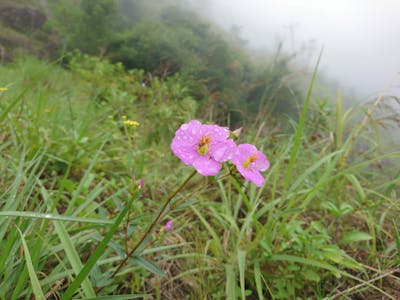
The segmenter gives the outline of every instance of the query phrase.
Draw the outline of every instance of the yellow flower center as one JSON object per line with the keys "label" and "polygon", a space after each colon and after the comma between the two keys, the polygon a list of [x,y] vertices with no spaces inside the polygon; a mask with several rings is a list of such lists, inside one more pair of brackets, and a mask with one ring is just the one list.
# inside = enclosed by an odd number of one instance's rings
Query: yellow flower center
{"label": "yellow flower center", "polygon": [[249,169],[250,165],[250,163],[252,163],[256,161],[257,159],[257,155],[255,154],[253,154],[249,156],[243,164],[242,164],[245,169]]}
{"label": "yellow flower center", "polygon": [[200,140],[198,144],[198,147],[197,152],[202,155],[204,155],[208,153],[209,149],[208,145],[211,141],[211,137],[207,135],[204,135]]}

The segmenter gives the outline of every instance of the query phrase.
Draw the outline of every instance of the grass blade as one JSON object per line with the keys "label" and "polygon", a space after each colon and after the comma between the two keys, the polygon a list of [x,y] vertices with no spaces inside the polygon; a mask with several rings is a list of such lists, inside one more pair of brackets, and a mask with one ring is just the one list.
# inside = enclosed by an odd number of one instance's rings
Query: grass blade
{"label": "grass blade", "polygon": [[254,265],[254,277],[257,291],[258,297],[259,300],[263,300],[264,299],[263,294],[262,284],[261,279],[262,275],[260,270],[260,266],[258,262],[257,261]]}
{"label": "grass blade", "polygon": [[126,205],[117,217],[114,223],[109,230],[104,238],[97,247],[96,249],[89,258],[85,265],[65,292],[60,300],[65,300],[70,299],[80,286],[87,277],[92,269],[103,254],[106,247],[109,242],[123,220],[125,216],[129,210],[134,200],[135,200],[140,196],[137,192],[133,197],[129,199]]}
{"label": "grass blade", "polygon": [[240,285],[242,299],[246,300],[245,289],[245,277],[246,259],[246,251],[240,250],[239,250],[237,254],[238,264],[239,269]]}
{"label": "grass blade", "polygon": [[[59,237],[64,248],[66,254],[70,262],[75,274],[77,274],[83,269],[83,265],[71,239],[64,225],[61,222],[57,221],[54,223],[56,231]],[[89,280],[86,278],[82,285],[83,293],[88,297],[94,297],[95,293],[93,288]]]}
{"label": "grass blade", "polygon": [[337,277],[344,276],[355,280],[364,284],[364,285],[376,290],[385,295],[390,299],[396,299],[381,289],[375,286],[367,281],[363,280],[362,279],[347,272],[341,270],[337,268],[330,264],[326,263],[322,261],[318,261],[313,259],[300,257],[292,255],[277,254],[270,257],[270,260],[275,261],[279,261],[296,262],[301,264],[308,265],[327,270],[331,272]]}
{"label": "grass blade", "polygon": [[344,235],[341,240],[341,243],[346,244],[354,242],[367,241],[372,239],[372,236],[369,234],[365,232],[359,231],[353,231]]}
{"label": "grass blade", "polygon": [[90,223],[104,225],[108,225],[113,224],[113,221],[109,220],[105,220],[90,218],[83,218],[67,216],[57,215],[59,214],[43,213],[30,212],[18,211],[0,211],[0,216],[31,218],[38,219],[45,219],[57,221],[65,221],[85,223]]}
{"label": "grass blade", "polygon": [[[66,255],[73,269],[75,274],[77,274],[82,270],[83,266],[78,253],[75,248],[74,244],[69,235],[68,232],[62,222],[58,221],[54,222],[55,229],[63,247]],[[86,297],[94,297],[96,296],[93,288],[89,280],[86,278],[82,285],[83,291]],[[45,201],[46,205],[50,208],[50,201],[49,196],[46,189],[42,185],[41,189],[41,193]]]}
{"label": "grass blade", "polygon": [[29,275],[31,282],[32,288],[36,299],[44,300],[45,298],[44,294],[42,290],[38,279],[35,272],[31,258],[31,256],[27,245],[23,234],[22,233],[18,227],[17,229],[21,237],[22,244],[24,251],[26,263],[28,270]]}
{"label": "grass blade", "polygon": [[336,137],[335,141],[337,150],[341,149],[343,144],[344,121],[343,114],[343,106],[342,95],[340,90],[338,90],[337,95],[336,117]]}
{"label": "grass blade", "polygon": [[297,130],[296,131],[294,139],[294,143],[286,173],[284,179],[283,190],[285,190],[288,184],[292,177],[292,171],[297,158],[300,147],[304,126],[305,128],[305,123],[307,116],[308,108],[311,100],[311,96],[316,77],[317,72],[318,68],[322,55],[322,49],[321,51],[318,60],[314,69],[310,85],[308,91],[307,96],[304,102]]}
{"label": "grass blade", "polygon": [[394,220],[393,219],[393,223],[395,232],[396,246],[397,250],[398,262],[400,262],[400,234],[396,224]]}
{"label": "grass blade", "polygon": [[226,265],[225,267],[226,275],[226,288],[225,286],[226,298],[228,300],[236,300],[236,273],[234,270],[234,266],[230,265]]}
{"label": "grass blade", "polygon": [[140,299],[145,299],[146,295],[144,294],[129,294],[125,295],[121,295],[107,296],[103,296],[92,298],[88,298],[85,300],[121,300]]}
{"label": "grass blade", "polygon": [[139,265],[156,275],[160,276],[164,276],[165,275],[164,271],[152,262],[143,257],[139,256],[137,256],[133,258],[133,261],[137,263]]}
{"label": "grass blade", "polygon": [[362,200],[364,200],[366,198],[366,194],[365,194],[364,190],[361,185],[357,178],[352,174],[345,174],[345,176],[351,183],[359,195]]}
{"label": "grass blade", "polygon": [[5,119],[7,115],[12,109],[22,98],[24,94],[28,91],[30,87],[26,87],[11,103],[1,114],[0,117],[0,122],[4,120]]}
{"label": "grass blade", "polygon": [[206,228],[208,232],[212,237],[216,247],[217,248],[213,250],[217,250],[218,253],[213,253],[218,256],[221,255],[222,255],[223,251],[222,250],[222,244],[221,240],[218,235],[213,228],[200,212],[193,206],[190,206],[190,207],[195,213],[198,217],[202,223]]}

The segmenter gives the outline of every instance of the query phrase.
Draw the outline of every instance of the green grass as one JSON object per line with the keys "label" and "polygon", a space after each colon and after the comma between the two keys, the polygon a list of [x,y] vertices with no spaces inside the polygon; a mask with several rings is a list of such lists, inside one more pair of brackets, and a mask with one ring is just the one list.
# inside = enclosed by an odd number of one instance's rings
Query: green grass
{"label": "green grass", "polygon": [[[395,299],[400,283],[398,275],[399,249],[399,145],[380,145],[371,133],[376,125],[371,118],[354,129],[353,122],[362,119],[370,107],[345,111],[341,94],[323,107],[313,99],[311,88],[298,121],[287,119],[292,128],[284,132],[275,132],[264,119],[244,126],[239,142],[253,142],[266,153],[272,166],[265,174],[266,184],[260,188],[229,174],[229,165],[215,178],[194,177],[183,191],[174,197],[159,225],[147,235],[140,247],[134,249],[162,205],[164,200],[193,170],[177,161],[168,148],[178,125],[196,117],[202,120],[200,103],[191,99],[178,76],[165,81],[155,78],[145,88],[141,84],[147,77],[139,69],[127,72],[119,65],[113,65],[95,58],[76,55],[71,61],[69,70],[30,58],[22,58],[12,65],[0,66],[0,86],[8,88],[0,96],[0,299],[60,298],[65,299],[131,299],[136,298],[179,299],[313,299],[354,297]],[[160,230],[167,220],[174,220],[174,228],[170,233]],[[122,116],[140,123],[138,127],[124,125]],[[133,248],[134,252],[119,271],[119,265]],[[137,181],[142,177],[145,183],[139,195]]]}

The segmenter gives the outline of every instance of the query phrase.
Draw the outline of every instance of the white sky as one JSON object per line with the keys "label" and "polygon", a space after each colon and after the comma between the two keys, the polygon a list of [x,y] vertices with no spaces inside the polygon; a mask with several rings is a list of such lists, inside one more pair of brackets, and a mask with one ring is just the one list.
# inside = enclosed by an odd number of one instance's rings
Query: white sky
{"label": "white sky", "polygon": [[[353,87],[360,97],[365,97],[383,90],[388,83],[400,70],[400,0],[339,0],[333,1],[315,0],[191,0],[197,8],[205,13],[214,21],[228,29],[234,24],[240,26],[243,38],[247,39],[252,48],[266,47],[273,50],[279,40],[283,41],[286,51],[298,50],[314,39],[312,55],[308,55],[308,60],[311,65],[315,64],[320,48],[324,46],[324,51],[321,64],[323,72],[337,81],[344,87]],[[399,88],[393,92],[399,95],[400,81],[395,82]]]}

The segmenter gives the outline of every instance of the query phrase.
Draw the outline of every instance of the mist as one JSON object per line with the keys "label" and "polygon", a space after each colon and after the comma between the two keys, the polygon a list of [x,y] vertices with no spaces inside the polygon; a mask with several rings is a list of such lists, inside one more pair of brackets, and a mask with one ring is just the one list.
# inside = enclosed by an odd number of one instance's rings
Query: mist
{"label": "mist", "polygon": [[323,48],[323,54],[320,66],[320,72],[332,80],[337,82],[337,86],[348,91],[359,99],[369,98],[383,92],[398,96],[400,92],[400,77],[395,78],[400,71],[400,57],[399,53],[400,45],[400,2],[393,0],[376,1],[372,0],[354,0],[348,1],[342,0],[331,2],[312,0],[291,0],[287,1],[267,0],[190,0],[196,10],[228,31],[234,26],[239,27],[241,37],[248,41],[248,49],[266,49],[272,52],[277,49],[277,44],[281,43],[285,52],[290,55],[296,53],[296,63],[302,66],[307,66],[311,69],[315,64],[321,49]]}

